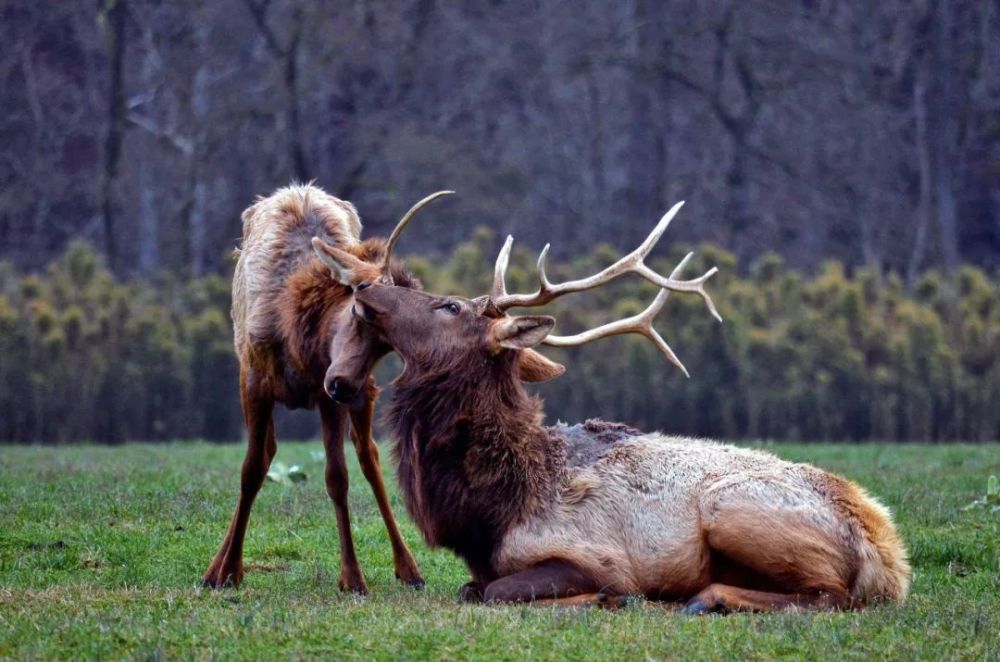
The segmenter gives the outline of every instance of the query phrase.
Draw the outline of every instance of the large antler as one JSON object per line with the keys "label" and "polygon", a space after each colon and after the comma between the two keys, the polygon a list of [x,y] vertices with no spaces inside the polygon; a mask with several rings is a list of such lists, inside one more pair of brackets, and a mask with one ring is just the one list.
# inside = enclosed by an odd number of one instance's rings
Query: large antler
{"label": "large antler", "polygon": [[[542,342],[547,345],[559,347],[579,346],[601,338],[622,334],[637,333],[648,337],[664,356],[668,360],[680,369],[686,377],[690,377],[688,371],[667,343],[652,326],[652,321],[662,308],[670,294],[670,290],[663,288],[658,293],[651,304],[639,314],[570,336],[549,335]],[[694,253],[688,253],[671,274],[671,278],[677,277]]]}
{"label": "large antler", "polygon": [[635,250],[600,272],[589,277],[556,284],[551,283],[545,274],[544,265],[549,245],[544,246],[537,263],[539,283],[539,289],[531,294],[510,294],[506,293],[505,278],[513,237],[508,237],[496,261],[493,285],[490,296],[491,302],[499,312],[515,307],[529,307],[542,306],[565,294],[591,289],[628,273],[635,273],[661,287],[654,301],[640,314],[571,336],[548,336],[543,342],[548,345],[561,347],[581,345],[603,337],[627,333],[638,333],[650,339],[667,359],[689,376],[688,372],[669,346],[652,326],[652,322],[663,306],[671,291],[696,293],[701,296],[713,317],[721,322],[721,318],[704,285],[718,270],[715,266],[701,276],[691,280],[676,280],[694,253],[690,253],[678,264],[669,277],[663,277],[645,265],[644,259],[650,252],[684,203],[679,202],[665,214],[644,242]]}
{"label": "large antler", "polygon": [[385,277],[389,277],[391,256],[395,246],[402,232],[418,211],[431,202],[440,197],[454,193],[454,191],[446,190],[442,190],[434,193],[422,199],[413,205],[406,213],[397,224],[386,243],[386,249],[382,267],[382,272]]}

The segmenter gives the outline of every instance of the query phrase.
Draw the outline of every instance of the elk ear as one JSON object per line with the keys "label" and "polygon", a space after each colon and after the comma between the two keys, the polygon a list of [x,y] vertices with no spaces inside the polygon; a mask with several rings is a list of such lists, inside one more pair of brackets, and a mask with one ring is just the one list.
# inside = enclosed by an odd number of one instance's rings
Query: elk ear
{"label": "elk ear", "polygon": [[499,352],[501,348],[516,349],[528,349],[541,343],[551,331],[555,324],[555,318],[550,316],[531,315],[515,317],[505,317],[497,319],[490,324],[487,334],[488,343],[494,352]]}
{"label": "elk ear", "polygon": [[525,349],[518,353],[518,375],[521,381],[531,383],[544,382],[560,376],[566,371],[565,366],[551,360],[532,349]]}
{"label": "elk ear", "polygon": [[366,266],[364,262],[353,255],[341,249],[331,245],[317,237],[313,237],[312,242],[313,249],[318,258],[330,269],[334,279],[342,285],[352,286],[351,280],[357,270]]}

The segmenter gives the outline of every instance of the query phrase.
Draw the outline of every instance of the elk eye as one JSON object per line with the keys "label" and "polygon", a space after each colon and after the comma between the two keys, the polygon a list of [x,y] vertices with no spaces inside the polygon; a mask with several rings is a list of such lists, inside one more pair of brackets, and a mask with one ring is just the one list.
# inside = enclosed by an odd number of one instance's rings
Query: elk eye
{"label": "elk eye", "polygon": [[376,313],[367,306],[360,302],[355,302],[352,308],[353,313],[355,317],[365,322],[373,322],[376,317]]}

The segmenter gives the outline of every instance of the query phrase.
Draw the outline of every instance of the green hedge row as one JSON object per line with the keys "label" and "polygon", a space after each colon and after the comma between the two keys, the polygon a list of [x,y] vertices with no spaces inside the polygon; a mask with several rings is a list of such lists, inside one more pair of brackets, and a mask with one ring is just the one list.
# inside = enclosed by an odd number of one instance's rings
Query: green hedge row
{"label": "green hedge row", "polygon": [[233,440],[241,436],[236,367],[229,314],[229,279],[214,276],[183,283],[165,279],[155,282],[118,282],[103,268],[99,255],[86,245],[76,243],[41,275],[17,276],[8,266],[0,268],[0,440],[58,443],[73,440],[123,441],[200,437]]}
{"label": "green hedge row", "polygon": [[[930,271],[909,292],[897,278],[859,269],[849,277],[838,262],[823,263],[811,277],[786,268],[779,257],[770,254],[751,266],[742,278],[731,254],[703,246],[688,271],[689,278],[713,264],[722,269],[709,287],[725,323],[714,322],[698,298],[674,293],[655,324],[693,374],[690,381],[664,361],[648,341],[637,337],[605,339],[583,348],[542,351],[569,366],[565,377],[540,387],[550,420],[574,421],[596,416],[626,421],[641,428],[725,438],[932,440],[995,440],[1000,438],[1000,291],[996,277],[966,266],[949,281]],[[166,277],[153,281],[115,281],[103,267],[98,253],[77,243],[40,275],[20,275],[0,264],[0,440],[56,443],[82,439],[108,441],[185,438],[238,439],[242,436],[237,394],[237,368],[231,344],[228,277],[212,276],[183,283]],[[653,285],[628,277],[599,290],[570,296],[549,308],[559,318],[557,332],[567,334],[642,310],[655,294]],[[487,292],[496,242],[488,232],[480,232],[441,263],[411,256],[409,263],[431,291],[473,295]],[[603,246],[566,264],[550,258],[549,275],[554,280],[592,273],[616,259],[615,251]],[[534,288],[534,254],[516,249],[508,275],[509,290]],[[680,254],[651,262],[666,274]]]}
{"label": "green hedge row", "polygon": [[[566,376],[541,388],[549,418],[576,421],[595,416],[626,421],[641,428],[709,437],[814,440],[1000,440],[1000,287],[995,276],[964,266],[949,282],[936,272],[926,272],[909,293],[898,277],[858,269],[849,278],[839,262],[824,262],[811,277],[787,268],[779,255],[766,255],[750,266],[743,278],[733,255],[712,246],[701,246],[683,277],[695,277],[714,264],[721,269],[708,288],[725,322],[715,322],[697,296],[672,294],[655,325],[692,374],[690,381],[663,360],[649,341],[638,336],[604,339],[584,348],[543,352],[567,364]],[[631,276],[599,290],[568,296],[550,308],[558,320],[556,333],[568,334],[640,311],[655,297],[656,287]],[[431,291],[488,292],[495,241],[485,231],[455,252],[448,263],[433,268],[424,261],[409,260]],[[553,282],[595,273],[619,256],[604,245],[570,263],[550,258],[547,273]],[[536,284],[535,253],[515,249],[508,275],[508,290],[532,291]],[[649,264],[668,275],[684,253],[679,251]]]}

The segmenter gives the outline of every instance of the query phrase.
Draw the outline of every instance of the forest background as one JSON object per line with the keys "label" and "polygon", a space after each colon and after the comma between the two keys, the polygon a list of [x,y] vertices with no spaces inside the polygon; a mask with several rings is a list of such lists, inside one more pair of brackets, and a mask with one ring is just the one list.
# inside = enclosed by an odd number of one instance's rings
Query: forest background
{"label": "forest background", "polygon": [[[448,187],[460,194],[421,216],[402,243],[409,262],[432,291],[478,294],[486,290],[493,257],[507,232],[517,237],[511,280],[530,289],[535,255],[545,242],[553,242],[550,273],[566,277],[598,269],[635,245],[676,200],[688,201],[656,255],[665,272],[687,248],[698,251],[700,266],[720,266],[711,291],[726,322],[715,324],[693,303],[674,296],[656,325],[692,371],[690,381],[671,370],[641,340],[615,339],[552,356],[568,364],[568,375],[540,388],[551,421],[600,416],[673,432],[730,438],[930,440],[996,440],[1000,434],[1000,114],[1000,9],[992,1],[848,2],[530,2],[444,3],[433,0],[308,2],[278,0],[42,2],[7,0],[0,5],[0,317],[0,440],[56,443],[75,440],[239,439],[242,435],[228,313],[232,250],[239,243],[241,210],[290,180],[315,182],[359,207],[367,236],[384,234],[415,199]],[[641,309],[655,291],[631,280],[553,307],[563,334]],[[315,436],[316,417],[284,416],[279,436]],[[398,365],[390,362],[378,374],[386,384]]]}

